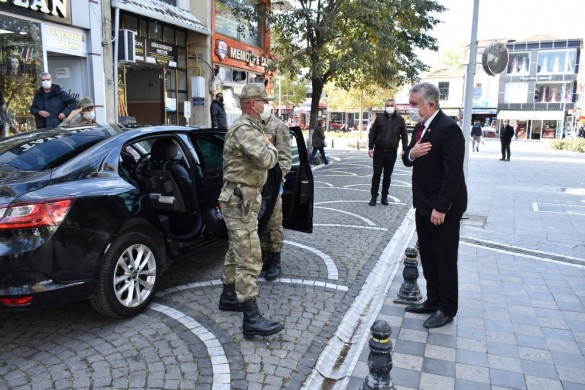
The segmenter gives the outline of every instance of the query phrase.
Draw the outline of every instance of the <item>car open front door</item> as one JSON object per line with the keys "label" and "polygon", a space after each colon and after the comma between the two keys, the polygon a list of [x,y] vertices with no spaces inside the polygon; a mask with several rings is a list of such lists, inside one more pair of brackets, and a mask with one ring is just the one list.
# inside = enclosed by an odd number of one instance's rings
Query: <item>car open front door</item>
{"label": "car open front door", "polygon": [[290,127],[291,143],[292,163],[290,172],[286,176],[282,197],[283,207],[283,226],[288,229],[311,233],[313,226],[313,211],[314,189],[313,177],[311,169],[308,163],[308,155],[303,135],[300,127]]}

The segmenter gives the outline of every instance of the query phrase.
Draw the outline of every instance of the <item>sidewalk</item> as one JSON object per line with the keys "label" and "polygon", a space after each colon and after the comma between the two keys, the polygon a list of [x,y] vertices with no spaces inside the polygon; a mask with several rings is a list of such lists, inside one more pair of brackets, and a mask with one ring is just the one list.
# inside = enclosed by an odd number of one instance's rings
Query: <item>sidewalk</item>
{"label": "sidewalk", "polygon": [[[499,140],[486,140],[478,152],[470,153],[467,180],[469,192],[468,218],[462,224],[459,257],[460,309],[454,322],[441,328],[428,330],[421,326],[428,316],[406,313],[403,305],[393,303],[403,279],[401,266],[391,283],[388,295],[377,317],[388,322],[392,328],[391,340],[394,344],[392,378],[396,387],[402,390],[411,389],[527,389],[532,390],[585,389],[585,155],[548,150],[543,143],[513,141],[511,162],[500,161]],[[368,346],[367,341],[347,383],[347,389],[358,389],[368,374]],[[418,283],[424,297],[425,290],[422,271]]]}

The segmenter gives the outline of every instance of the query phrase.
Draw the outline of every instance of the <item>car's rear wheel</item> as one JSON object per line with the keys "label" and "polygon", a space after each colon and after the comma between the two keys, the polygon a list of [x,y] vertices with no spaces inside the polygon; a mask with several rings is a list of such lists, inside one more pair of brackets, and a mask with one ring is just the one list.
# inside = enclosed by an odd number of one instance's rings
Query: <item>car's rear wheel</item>
{"label": "car's rear wheel", "polygon": [[156,247],[148,237],[140,233],[129,233],[120,237],[113,242],[104,256],[98,276],[98,286],[96,294],[89,301],[95,310],[104,315],[118,318],[134,316],[143,310],[153,298],[160,276],[160,258]]}

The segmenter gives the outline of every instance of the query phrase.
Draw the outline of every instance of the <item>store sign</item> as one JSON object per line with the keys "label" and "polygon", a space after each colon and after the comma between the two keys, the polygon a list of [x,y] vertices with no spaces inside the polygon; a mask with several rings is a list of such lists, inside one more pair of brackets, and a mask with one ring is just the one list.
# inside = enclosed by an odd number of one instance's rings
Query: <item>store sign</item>
{"label": "store sign", "polygon": [[71,24],[71,7],[70,0],[0,0],[0,10],[16,13],[34,18],[48,20],[66,24]]}
{"label": "store sign", "polygon": [[564,79],[563,76],[547,75],[544,76],[528,76],[522,77],[521,76],[520,81],[551,81],[556,80],[554,81],[559,81]]}
{"label": "store sign", "polygon": [[84,56],[87,54],[86,39],[84,32],[68,27],[55,27],[47,25],[43,25],[45,40],[44,44],[47,50],[63,53],[67,53],[75,55]]}
{"label": "store sign", "polygon": [[222,62],[226,57],[233,59],[244,62],[246,62],[248,66],[256,66],[267,67],[268,63],[268,58],[255,53],[249,50],[245,50],[234,47],[229,47],[225,41],[221,40],[216,40],[216,53]]}
{"label": "store sign", "polygon": [[177,47],[174,45],[137,36],[135,43],[135,58],[137,63],[145,63],[176,68],[177,66]]}

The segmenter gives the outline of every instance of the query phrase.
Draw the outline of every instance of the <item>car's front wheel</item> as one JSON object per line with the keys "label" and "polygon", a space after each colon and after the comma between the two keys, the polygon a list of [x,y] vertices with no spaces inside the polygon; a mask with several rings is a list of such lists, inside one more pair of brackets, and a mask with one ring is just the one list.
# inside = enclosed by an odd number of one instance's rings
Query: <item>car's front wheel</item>
{"label": "car's front wheel", "polygon": [[92,307],[100,313],[107,316],[120,318],[134,316],[143,310],[153,298],[160,276],[160,258],[156,247],[148,237],[136,232],[123,235],[114,241],[104,256],[98,275],[98,285],[96,293],[90,300]]}

